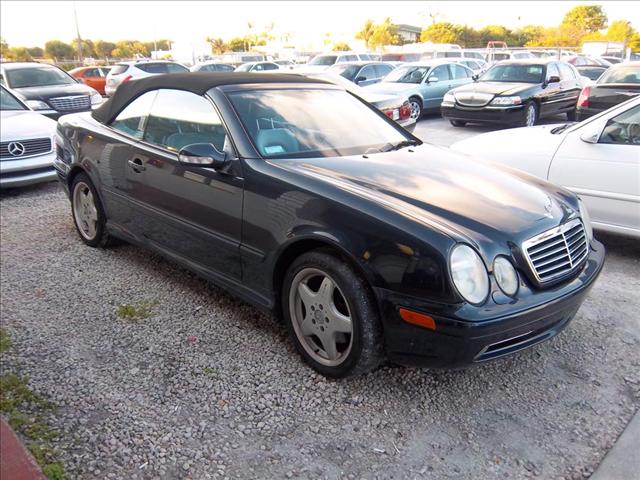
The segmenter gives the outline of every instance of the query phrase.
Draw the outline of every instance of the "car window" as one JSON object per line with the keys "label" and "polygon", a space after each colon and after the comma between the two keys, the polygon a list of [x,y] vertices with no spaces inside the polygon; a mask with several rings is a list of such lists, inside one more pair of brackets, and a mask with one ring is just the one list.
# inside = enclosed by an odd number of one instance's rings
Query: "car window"
{"label": "car window", "polygon": [[636,145],[640,146],[640,105],[628,110],[610,119],[603,130],[598,143],[610,144]]}
{"label": "car window", "polygon": [[345,62],[358,61],[358,57],[355,55],[344,55],[339,57],[338,62]]}
{"label": "car window", "polygon": [[85,71],[83,76],[86,77],[94,78],[97,77],[101,77],[100,72],[97,68],[93,68]]}
{"label": "car window", "polygon": [[225,146],[226,134],[219,116],[211,102],[202,96],[186,91],[168,90],[159,90],[146,123],[143,139],[148,142],[155,144],[176,152],[188,145],[198,143],[211,143],[222,152]]}
{"label": "car window", "polygon": [[558,63],[558,67],[560,71],[560,74],[561,80],[573,80],[575,79],[575,75],[574,71],[571,66],[565,63]]}
{"label": "car window", "polygon": [[145,72],[153,74],[160,74],[167,73],[165,66],[165,64],[161,63],[145,63],[141,64],[136,64],[137,68]]}
{"label": "car window", "polygon": [[556,64],[554,63],[549,63],[547,66],[546,78],[547,80],[551,77],[553,76],[560,77],[560,72]]}
{"label": "car window", "polygon": [[429,69],[427,66],[401,66],[391,72],[384,78],[383,82],[389,82],[406,83],[417,84],[421,83]]}
{"label": "car window", "polygon": [[129,66],[127,65],[123,65],[119,64],[121,65],[116,65],[112,67],[109,73],[112,75],[118,75],[123,73],[126,72]]}
{"label": "car window", "polygon": [[271,63],[264,63],[263,65],[262,63],[263,70],[275,70],[279,69],[279,66],[277,64]]}
{"label": "car window", "polygon": [[338,57],[335,55],[319,55],[315,57],[307,64],[312,65],[327,66],[332,65],[337,62]]}
{"label": "car window", "polygon": [[100,69],[101,71],[102,76],[106,77],[109,73],[111,69],[112,68],[107,68],[103,67]]}
{"label": "car window", "polygon": [[370,80],[376,78],[377,78],[375,67],[372,65],[368,65],[364,67],[363,67],[359,73],[358,72],[358,77],[365,77],[366,80]]}
{"label": "car window", "polygon": [[498,64],[494,65],[486,72],[480,78],[481,81],[495,81],[508,82],[531,83],[541,83],[543,79],[543,65],[504,64]]}
{"label": "car window", "polygon": [[7,70],[5,72],[9,88],[17,88],[43,86],[56,85],[63,85],[75,83],[75,79],[56,67],[45,67],[37,66]]}
{"label": "car window", "polygon": [[378,78],[382,78],[389,74],[393,69],[393,67],[389,65],[379,64],[374,65],[374,66],[376,73],[376,77]]}
{"label": "car window", "polygon": [[139,139],[143,138],[144,127],[154,100],[158,91],[152,91],[144,94],[132,101],[128,106],[124,108],[111,124],[111,127],[122,132]]}
{"label": "car window", "polygon": [[445,81],[450,79],[450,75],[449,70],[447,65],[439,65],[433,69],[429,74],[428,79],[429,81],[433,81],[437,78],[438,81]]}
{"label": "car window", "polygon": [[579,68],[579,73],[583,76],[587,77],[591,80],[597,80],[607,68],[596,66],[586,66]]}
{"label": "car window", "polygon": [[7,90],[3,86],[0,89],[0,110],[6,111],[7,110],[26,110],[26,107],[19,101]]}
{"label": "car window", "polygon": [[623,83],[640,84],[640,66],[636,65],[630,65],[628,66],[624,66],[608,69],[604,75],[598,81],[599,84],[606,83]]}
{"label": "car window", "polygon": [[455,80],[460,79],[464,79],[469,78],[472,74],[469,70],[459,65],[451,64],[449,66],[451,77],[451,78]]}
{"label": "car window", "polygon": [[185,67],[179,64],[171,63],[166,63],[168,64],[163,64],[165,65],[165,69],[167,73],[182,73],[190,71]]}

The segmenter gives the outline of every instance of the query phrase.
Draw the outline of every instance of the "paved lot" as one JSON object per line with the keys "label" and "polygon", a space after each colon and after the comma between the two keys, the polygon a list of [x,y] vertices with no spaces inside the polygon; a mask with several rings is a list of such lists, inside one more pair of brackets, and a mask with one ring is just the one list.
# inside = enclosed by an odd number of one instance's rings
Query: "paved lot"
{"label": "paved lot", "polygon": [[[0,295],[3,325],[11,332],[15,346],[0,362],[1,368],[17,368],[29,377],[32,388],[50,398],[57,408],[50,425],[61,433],[56,443],[71,478],[359,478],[427,478],[431,479],[556,478],[574,479],[588,477],[640,406],[640,247],[636,241],[600,234],[609,251],[603,272],[571,326],[558,338],[512,357],[462,371],[438,371],[385,367],[367,376],[346,381],[329,381],[315,374],[297,357],[281,325],[188,272],[138,248],[124,244],[105,251],[84,247],[72,226],[68,201],[55,183],[1,194],[0,200]],[[441,119],[427,118],[417,126],[418,135],[446,143],[451,130]],[[151,304],[149,318],[126,320],[116,314],[119,304]],[[455,135],[471,134],[474,130],[456,129]]]}

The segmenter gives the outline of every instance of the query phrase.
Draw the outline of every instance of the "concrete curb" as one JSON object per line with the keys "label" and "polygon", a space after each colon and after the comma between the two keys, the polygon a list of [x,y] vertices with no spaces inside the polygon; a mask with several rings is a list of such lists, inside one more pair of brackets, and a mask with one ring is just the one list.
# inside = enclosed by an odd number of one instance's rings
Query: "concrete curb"
{"label": "concrete curb", "polygon": [[605,455],[604,459],[590,478],[590,480],[640,480],[640,410],[634,416],[609,452]]}
{"label": "concrete curb", "polygon": [[0,418],[0,478],[3,480],[46,480],[40,468],[10,426],[4,420]]}

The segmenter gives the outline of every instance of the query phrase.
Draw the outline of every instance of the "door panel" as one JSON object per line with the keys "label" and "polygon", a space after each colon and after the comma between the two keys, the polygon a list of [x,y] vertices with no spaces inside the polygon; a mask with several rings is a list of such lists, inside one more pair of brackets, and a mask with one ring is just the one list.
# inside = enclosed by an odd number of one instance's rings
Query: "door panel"
{"label": "door panel", "polygon": [[[451,80],[447,64],[443,65],[440,65],[431,70],[427,76],[425,81],[421,86],[421,90],[423,94],[425,109],[434,110],[439,109],[443,97],[451,88]],[[427,80],[437,78],[438,82],[431,81],[427,82]]]}

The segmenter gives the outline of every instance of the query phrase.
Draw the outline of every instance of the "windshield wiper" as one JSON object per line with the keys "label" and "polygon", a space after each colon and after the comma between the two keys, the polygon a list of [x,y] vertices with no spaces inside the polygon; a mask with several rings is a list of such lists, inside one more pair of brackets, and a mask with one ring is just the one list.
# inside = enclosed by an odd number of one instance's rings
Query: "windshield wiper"
{"label": "windshield wiper", "polygon": [[416,140],[405,140],[398,143],[394,144],[389,143],[382,148],[381,149],[382,152],[386,152],[398,150],[402,148],[403,148],[411,146],[419,145],[419,142]]}
{"label": "windshield wiper", "polygon": [[573,123],[567,123],[563,125],[554,128],[549,131],[553,134],[561,133],[561,132],[565,130],[569,127],[573,125],[576,122],[571,122]]}

